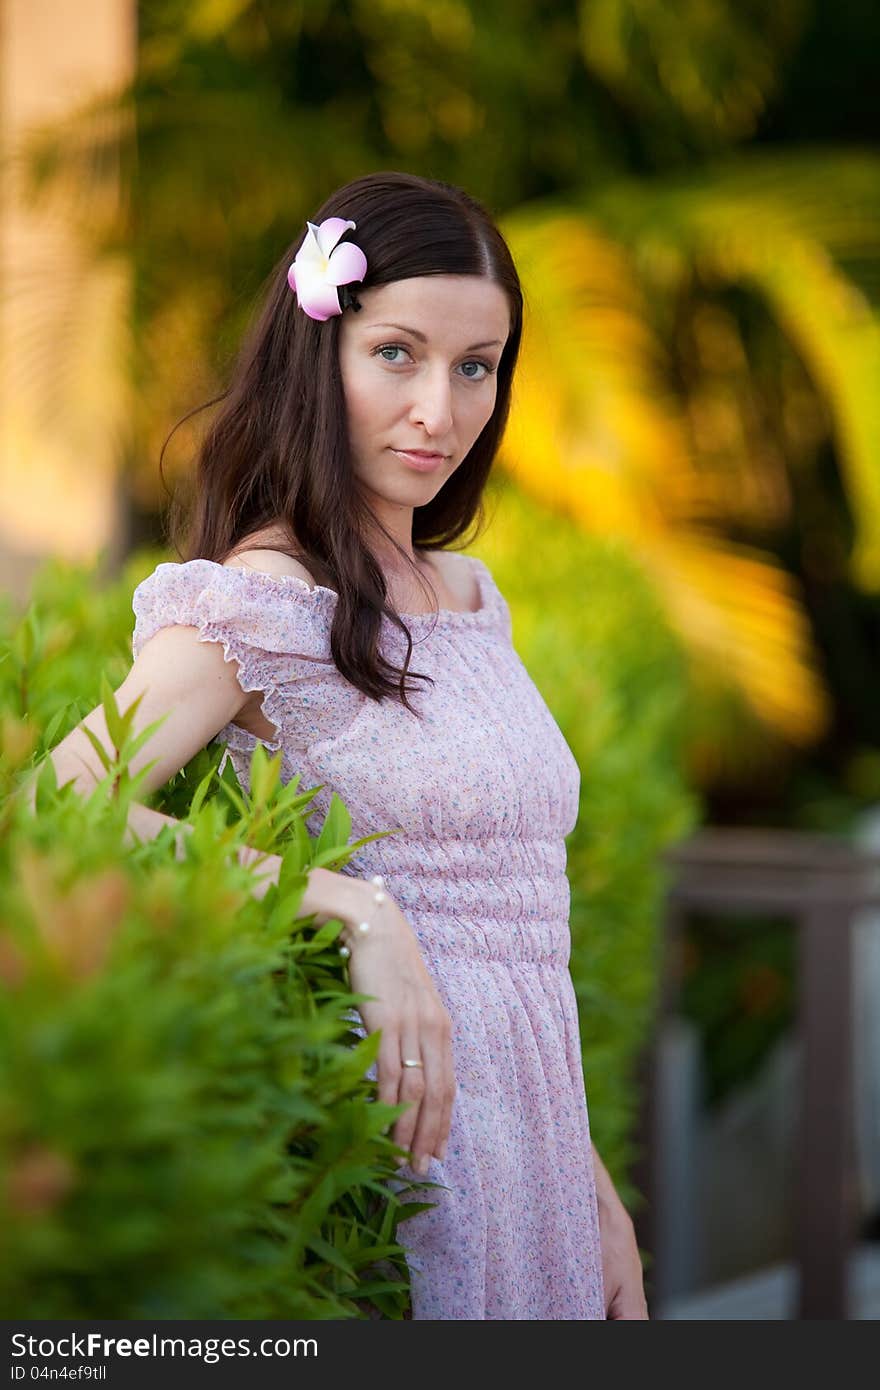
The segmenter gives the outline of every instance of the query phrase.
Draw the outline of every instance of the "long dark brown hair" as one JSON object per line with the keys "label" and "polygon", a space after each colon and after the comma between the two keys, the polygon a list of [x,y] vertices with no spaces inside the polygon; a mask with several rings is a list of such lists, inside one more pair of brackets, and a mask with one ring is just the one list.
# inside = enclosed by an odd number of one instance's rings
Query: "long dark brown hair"
{"label": "long dark brown hair", "polygon": [[[173,498],[168,520],[168,536],[181,557],[225,561],[253,535],[271,528],[280,536],[274,548],[301,562],[317,582],[337,592],[331,635],[332,658],[342,675],[374,700],[395,694],[409,710],[406,682],[413,642],[404,621],[388,602],[385,580],[367,540],[366,503],[354,485],[338,351],[339,315],[321,323],[299,310],[286,275],[305,234],[300,232],[275,265],[259,295],[262,301],[235,360],[227,391],[206,404],[222,403],[198,451],[195,470],[186,493]],[[523,299],[519,278],[506,242],[485,208],[460,187],[395,170],[367,174],[337,189],[309,219],[316,224],[336,215],[357,223],[343,235],[364,249],[368,265],[366,277],[349,288],[353,292],[411,277],[444,274],[489,277],[505,291],[510,305],[510,332],[498,366],[495,410],[467,455],[431,501],[413,511],[412,546],[425,550],[446,548],[477,522],[476,535],[484,523],[482,496],[507,423],[513,377],[521,342]],[[407,657],[402,670],[386,660],[379,647],[383,613],[407,635]],[[388,540],[409,560],[391,535]]]}

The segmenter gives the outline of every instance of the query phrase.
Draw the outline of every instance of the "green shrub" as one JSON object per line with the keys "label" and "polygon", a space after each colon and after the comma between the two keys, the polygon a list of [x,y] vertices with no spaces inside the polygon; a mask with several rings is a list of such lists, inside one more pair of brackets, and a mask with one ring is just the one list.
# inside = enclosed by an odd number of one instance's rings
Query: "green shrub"
{"label": "green shrub", "polygon": [[[340,868],[364,841],[349,844],[350,818],[337,797],[314,838],[305,823],[314,790],[279,784],[280,757],[254,750],[250,794],[245,796],[230,762],[217,774],[224,745],[211,743],[154,798],[192,824],[183,860],[176,860],[171,828],[143,844],[125,845],[126,809],[143,778],[128,779],[131,711],[120,717],[107,675],[121,679],[130,661],[130,579],[98,589],[93,577],[56,563],[39,577],[33,604],[22,617],[6,605],[0,633],[0,1217],[4,1234],[0,1303],[6,1317],[400,1318],[409,1306],[408,1276],[397,1227],[426,1204],[406,1201],[408,1186],[396,1173],[402,1152],[386,1132],[401,1108],[381,1105],[366,1073],[377,1054],[378,1034],[361,1039],[350,1029],[353,995],[335,942],[342,924],[296,917],[308,870],[314,864]],[[57,785],[47,752],[102,694],[118,754],[89,798]],[[259,902],[252,893],[254,868],[240,865],[235,849],[244,843],[283,855],[280,880]],[[19,790],[35,764],[40,764],[36,813]]]}

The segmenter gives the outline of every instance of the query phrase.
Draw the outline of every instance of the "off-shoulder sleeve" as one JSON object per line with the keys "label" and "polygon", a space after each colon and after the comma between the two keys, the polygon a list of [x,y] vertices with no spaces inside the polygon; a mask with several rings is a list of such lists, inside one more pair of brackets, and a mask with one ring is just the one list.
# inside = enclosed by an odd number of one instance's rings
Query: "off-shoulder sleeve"
{"label": "off-shoulder sleeve", "polygon": [[[335,593],[294,576],[277,576],[197,558],[183,563],[163,562],[135,588],[131,601],[135,619],[131,650],[135,660],[145,644],[160,628],[177,624],[196,627],[200,641],[220,641],[226,660],[238,663],[238,681],[244,691],[263,691],[262,713],[278,732],[278,738],[261,740],[269,749],[303,750],[319,739],[334,736],[352,718],[363,695],[339,675],[329,649]],[[258,740],[246,730],[230,723],[219,734],[231,747],[249,753]]]}

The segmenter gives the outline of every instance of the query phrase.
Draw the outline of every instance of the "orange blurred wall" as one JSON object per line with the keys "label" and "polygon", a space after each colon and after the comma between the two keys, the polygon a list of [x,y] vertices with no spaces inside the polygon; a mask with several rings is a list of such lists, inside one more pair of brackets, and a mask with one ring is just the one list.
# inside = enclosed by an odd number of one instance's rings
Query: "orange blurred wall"
{"label": "orange blurred wall", "polygon": [[118,537],[116,479],[124,443],[126,382],[122,370],[128,318],[129,272],[123,259],[100,267],[84,252],[71,207],[88,208],[89,189],[80,175],[39,207],[27,206],[21,170],[20,142],[35,126],[65,118],[95,96],[126,84],[134,69],[137,37],[135,0],[0,0],[0,360],[0,585],[24,595],[31,571],[49,551],[77,559],[91,558],[102,545],[114,546]]}

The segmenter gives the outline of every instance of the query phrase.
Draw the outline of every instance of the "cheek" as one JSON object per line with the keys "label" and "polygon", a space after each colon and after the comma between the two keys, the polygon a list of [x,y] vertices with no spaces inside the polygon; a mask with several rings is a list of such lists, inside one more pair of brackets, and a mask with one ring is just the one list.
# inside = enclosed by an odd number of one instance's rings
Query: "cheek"
{"label": "cheek", "polygon": [[346,407],[352,428],[369,428],[371,424],[377,424],[381,426],[383,418],[390,404],[390,394],[380,376],[366,369],[360,372],[355,371],[348,374],[345,384]]}
{"label": "cheek", "polygon": [[478,401],[474,401],[470,407],[467,418],[470,432],[476,438],[491,418],[494,411],[497,397],[497,388],[493,376],[493,385]]}

